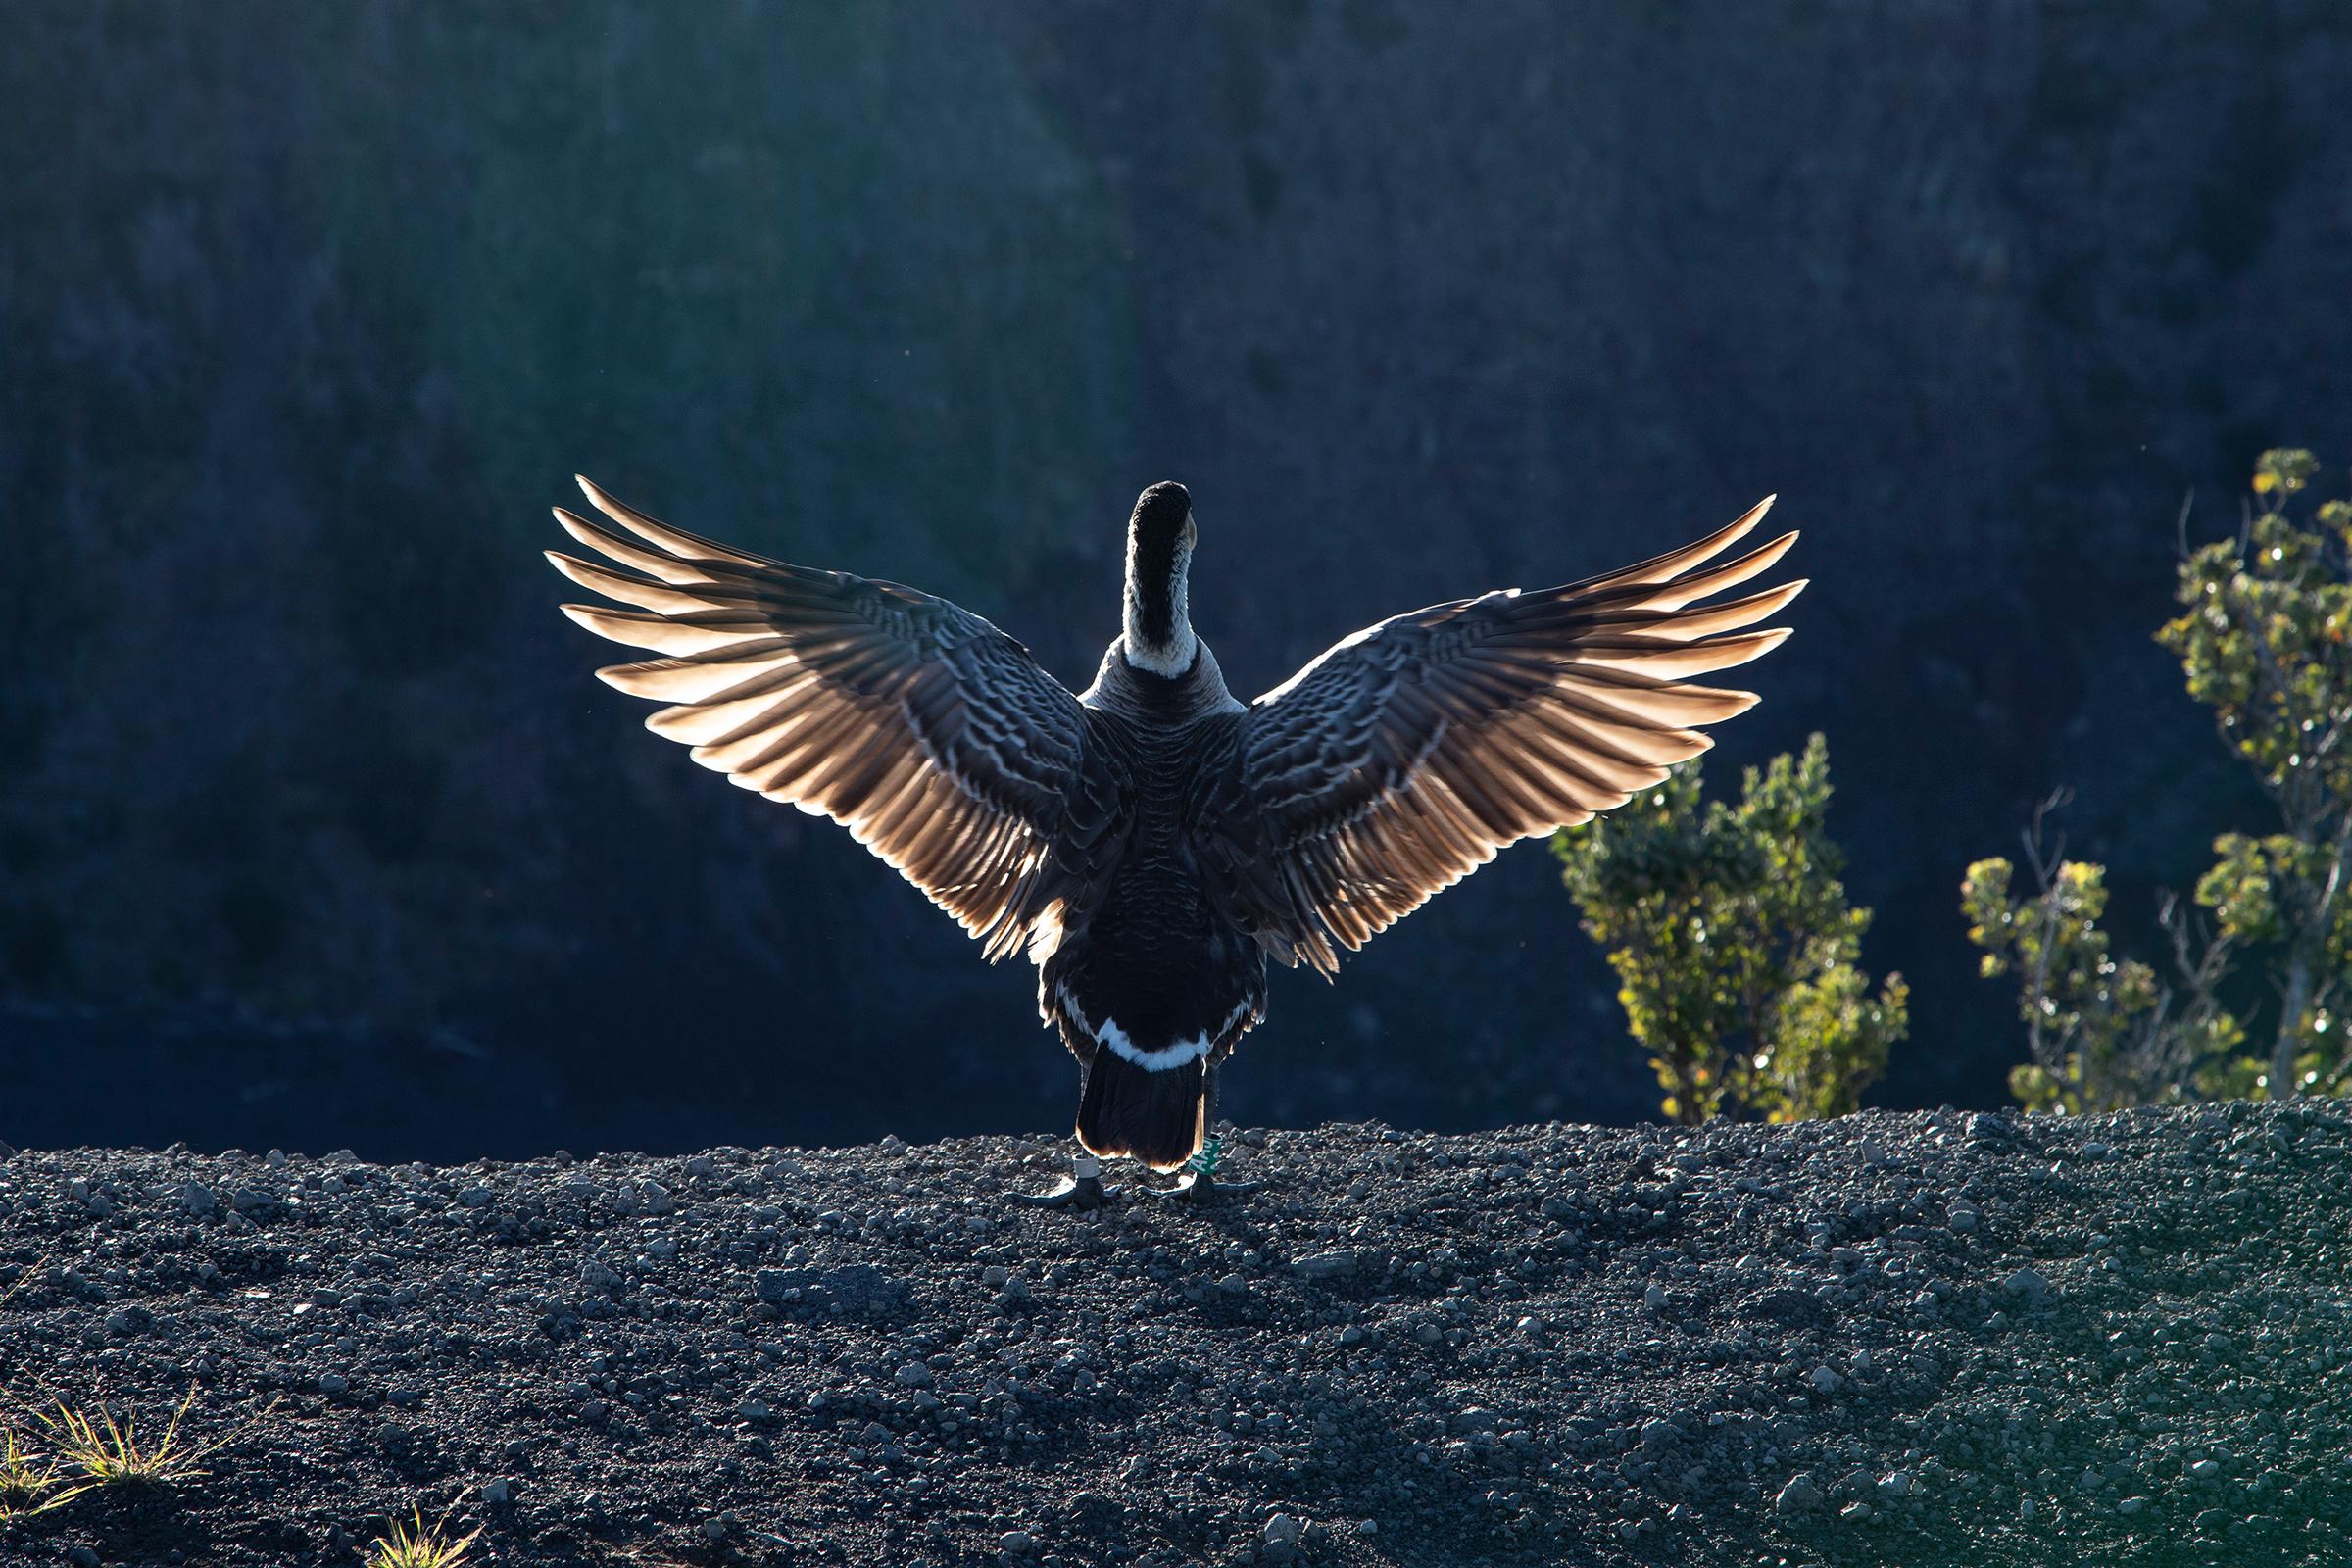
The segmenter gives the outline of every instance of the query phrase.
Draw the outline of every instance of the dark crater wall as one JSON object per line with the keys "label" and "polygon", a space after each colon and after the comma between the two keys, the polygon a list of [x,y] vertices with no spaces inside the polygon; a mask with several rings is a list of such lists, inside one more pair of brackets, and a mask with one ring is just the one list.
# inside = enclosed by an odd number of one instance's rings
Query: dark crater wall
{"label": "dark crater wall", "polygon": [[[1830,732],[1856,893],[1881,910],[1868,957],[1914,980],[1917,1029],[1881,1094],[1892,1103],[1988,1102],[2014,1048],[2001,997],[1975,981],[1952,904],[1964,862],[2004,849],[2035,797],[2073,783],[2072,849],[2113,861],[2126,924],[2223,829],[2258,820],[2148,632],[2165,611],[2177,509],[2219,531],[2256,449],[2296,440],[2341,462],[2352,410],[2347,128],[2330,92],[2352,67],[2352,24],[2331,4],[1911,8],[1329,4],[998,9],[730,7],[677,26],[662,8],[75,4],[18,5],[0,71],[0,341],[13,371],[0,386],[0,1047],[22,1059],[96,1053],[160,1016],[185,1027],[156,1072],[94,1104],[70,1071],[28,1070],[11,1137],[114,1141],[146,1081],[188,1138],[258,1144],[288,1106],[355,1106],[326,1136],[382,1154],[939,1133],[1036,1124],[1072,1090],[1017,969],[984,970],[951,927],[833,829],[741,797],[638,731],[536,557],[574,467],[698,530],[945,592],[1001,621],[1075,680],[1114,627],[1119,518],[1143,482],[1181,476],[1200,504],[1198,619],[1240,688],[1262,690],[1335,637],[1384,613],[1488,586],[1573,578],[1681,539],[1777,489],[1815,583],[1717,770]],[[1385,938],[1332,989],[1294,978],[1229,1077],[1227,1108],[1254,1122],[1371,1114],[1438,1128],[1642,1114],[1654,1094],[1546,860],[1522,849]],[[365,1108],[423,1080],[446,1104],[440,1123],[373,1151]]]}

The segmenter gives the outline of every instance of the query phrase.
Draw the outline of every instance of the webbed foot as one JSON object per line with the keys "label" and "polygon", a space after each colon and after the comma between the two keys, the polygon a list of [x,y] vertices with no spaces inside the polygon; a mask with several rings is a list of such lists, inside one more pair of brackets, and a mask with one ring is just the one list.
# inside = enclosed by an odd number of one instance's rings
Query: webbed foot
{"label": "webbed foot", "polygon": [[1262,1180],[1240,1182],[1220,1181],[1205,1172],[1193,1172],[1169,1187],[1140,1189],[1155,1197],[1204,1206],[1213,1206],[1232,1199],[1257,1192],[1269,1184]]}
{"label": "webbed foot", "polygon": [[1202,1148],[1185,1162],[1183,1179],[1169,1187],[1143,1189],[1155,1197],[1175,1200],[1204,1206],[1212,1206],[1228,1200],[1256,1192],[1268,1185],[1265,1181],[1218,1182],[1213,1173],[1220,1159],[1223,1140],[1220,1136],[1211,1135]]}
{"label": "webbed foot", "polygon": [[1017,1202],[1032,1206],[1091,1210],[1103,1207],[1115,1200],[1122,1189],[1102,1182],[1100,1160],[1091,1154],[1080,1154],[1073,1159],[1072,1176],[1047,1193],[1012,1195]]}

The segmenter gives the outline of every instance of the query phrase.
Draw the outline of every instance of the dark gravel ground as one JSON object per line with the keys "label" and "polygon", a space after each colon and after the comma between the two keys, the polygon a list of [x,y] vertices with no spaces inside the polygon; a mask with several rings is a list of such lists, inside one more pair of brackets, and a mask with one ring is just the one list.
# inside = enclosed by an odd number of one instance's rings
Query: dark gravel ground
{"label": "dark gravel ground", "polygon": [[1013,1139],[430,1168],[278,1155],[30,1151],[0,1162],[0,1384],[15,1400],[102,1397],[153,1423],[195,1383],[188,1432],[224,1442],[204,1478],[165,1491],[102,1493],[0,1529],[0,1561],[349,1563],[385,1518],[416,1504],[487,1526],[476,1560],[515,1563],[2340,1563],[2352,1559],[2352,1278],[2347,1278],[2348,1107],[2313,1102],[2065,1119],[1876,1114],[1788,1128],[1597,1129],[1552,1125],[1444,1139],[1358,1126],[1238,1136],[1227,1171],[1273,1184],[1220,1211],[1134,1201],[1093,1216],[1012,1207],[1004,1195],[1049,1184],[1061,1145]]}

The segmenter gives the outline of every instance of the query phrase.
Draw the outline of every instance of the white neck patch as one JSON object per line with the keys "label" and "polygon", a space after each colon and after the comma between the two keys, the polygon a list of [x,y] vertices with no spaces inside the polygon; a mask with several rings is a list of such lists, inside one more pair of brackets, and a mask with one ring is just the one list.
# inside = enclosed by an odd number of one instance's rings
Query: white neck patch
{"label": "white neck patch", "polygon": [[1172,635],[1164,645],[1147,642],[1142,630],[1142,612],[1130,565],[1130,579],[1125,600],[1123,630],[1124,657],[1130,665],[1170,679],[1183,675],[1193,662],[1199,641],[1189,621],[1189,546],[1177,555],[1172,580]]}
{"label": "white neck patch", "polygon": [[1131,633],[1123,639],[1123,657],[1131,666],[1170,679],[1182,676],[1193,664],[1198,643],[1198,638],[1188,624],[1181,624],[1175,640],[1163,647],[1154,647],[1141,642]]}

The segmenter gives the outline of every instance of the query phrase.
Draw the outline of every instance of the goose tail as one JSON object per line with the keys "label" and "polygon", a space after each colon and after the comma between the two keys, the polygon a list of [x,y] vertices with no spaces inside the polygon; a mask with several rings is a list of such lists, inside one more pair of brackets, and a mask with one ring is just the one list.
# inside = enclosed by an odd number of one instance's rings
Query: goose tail
{"label": "goose tail", "polygon": [[1161,1171],[1175,1170],[1201,1148],[1203,1137],[1205,1083],[1203,1059],[1198,1054],[1180,1063],[1156,1069],[1136,1063],[1107,1046],[1099,1046],[1086,1070],[1076,1127],[1077,1138],[1089,1152],[1102,1157],[1128,1155]]}

